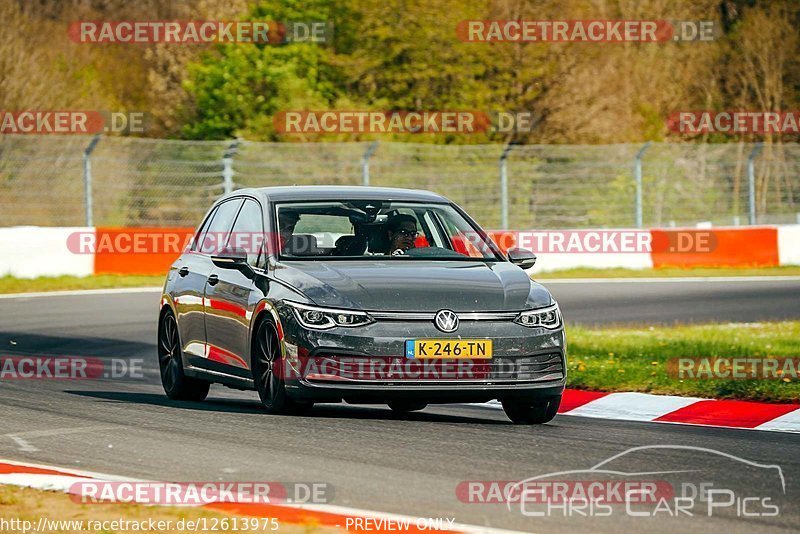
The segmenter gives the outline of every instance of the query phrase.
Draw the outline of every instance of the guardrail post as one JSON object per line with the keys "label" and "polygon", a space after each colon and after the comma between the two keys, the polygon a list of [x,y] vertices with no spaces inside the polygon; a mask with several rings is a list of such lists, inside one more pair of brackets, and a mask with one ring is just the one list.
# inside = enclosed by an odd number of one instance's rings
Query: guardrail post
{"label": "guardrail post", "polygon": [[241,140],[237,138],[233,143],[231,143],[224,153],[222,161],[223,165],[223,179],[224,195],[233,192],[233,179],[234,173],[232,165],[233,165],[233,157],[236,153]]}
{"label": "guardrail post", "polygon": [[636,185],[635,216],[635,223],[637,228],[642,228],[643,224],[643,189],[642,166],[642,158],[647,149],[651,146],[652,142],[649,141],[644,144],[636,154],[634,164],[634,172]]}
{"label": "guardrail post", "polygon": [[758,142],[748,156],[747,170],[748,176],[748,185],[749,225],[756,225],[756,206],[755,183],[755,177],[754,160],[762,150],[763,146],[763,142]]}
{"label": "guardrail post", "polygon": [[508,222],[509,210],[508,185],[507,162],[508,155],[515,145],[512,143],[508,143],[505,147],[499,161],[500,183],[501,222],[501,229],[506,230],[508,229],[509,221]]}
{"label": "guardrail post", "polygon": [[85,195],[85,222],[87,227],[93,226],[93,193],[92,182],[91,163],[90,156],[100,139],[100,134],[96,134],[84,151],[83,156],[83,175]]}
{"label": "guardrail post", "polygon": [[364,186],[370,186],[370,172],[369,161],[378,146],[378,142],[376,141],[370,144],[367,149],[364,153],[361,160],[362,184]]}

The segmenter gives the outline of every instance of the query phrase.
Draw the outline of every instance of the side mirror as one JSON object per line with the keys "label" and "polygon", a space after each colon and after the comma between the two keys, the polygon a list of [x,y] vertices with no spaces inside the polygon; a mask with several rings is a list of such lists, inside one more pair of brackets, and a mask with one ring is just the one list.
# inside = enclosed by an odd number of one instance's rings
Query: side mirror
{"label": "side mirror", "polygon": [[523,269],[529,269],[535,265],[537,257],[534,253],[526,249],[518,248],[513,248],[508,250],[507,254],[509,261]]}
{"label": "side mirror", "polygon": [[241,248],[226,248],[211,256],[211,260],[217,267],[237,269],[247,265],[247,252]]}

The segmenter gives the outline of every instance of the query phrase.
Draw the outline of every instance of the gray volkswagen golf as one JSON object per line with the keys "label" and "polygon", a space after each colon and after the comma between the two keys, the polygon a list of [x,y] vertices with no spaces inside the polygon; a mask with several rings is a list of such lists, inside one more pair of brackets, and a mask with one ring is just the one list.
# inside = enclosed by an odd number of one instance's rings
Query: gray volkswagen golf
{"label": "gray volkswagen golf", "polygon": [[292,414],[310,409],[316,402],[385,403],[398,412],[421,410],[431,403],[499,402],[514,423],[531,424],[548,422],[557,414],[566,378],[566,340],[561,313],[550,293],[526,274],[537,258],[529,251],[514,248],[503,254],[481,228],[456,204],[432,192],[389,188],[329,186],[296,186],[238,190],[219,199],[210,209],[185,252],[171,266],[163,289],[158,330],[158,354],[163,387],[170,399],[204,400],[212,382],[243,390],[256,390],[267,412]]}

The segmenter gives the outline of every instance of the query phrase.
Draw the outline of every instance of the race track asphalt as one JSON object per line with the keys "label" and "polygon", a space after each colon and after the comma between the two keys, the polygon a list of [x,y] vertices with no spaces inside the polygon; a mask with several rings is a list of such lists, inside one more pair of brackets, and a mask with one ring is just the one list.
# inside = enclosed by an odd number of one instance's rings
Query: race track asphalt
{"label": "race track asphalt", "polygon": [[[800,523],[800,436],[793,434],[605,420],[561,416],[541,427],[512,426],[501,411],[479,406],[436,406],[402,418],[383,406],[320,405],[307,416],[286,417],[263,414],[254,394],[214,386],[206,403],[168,401],[160,388],[154,349],[158,292],[145,292],[0,299],[0,355],[70,355],[143,361],[143,377],[84,381],[0,380],[0,458],[72,467],[154,480],[325,482],[332,488],[332,504],[428,517],[449,517],[463,523],[526,531],[611,532],[633,529],[661,532],[707,532],[796,531]],[[549,283],[568,321],[587,323],[750,321],[800,317],[800,281],[765,282],[685,282],[613,284]],[[608,465],[625,474],[551,475],[550,480],[629,478],[664,481],[688,491],[703,484],[735,492],[732,506],[708,509],[707,503],[699,503],[692,516],[671,517],[665,508],[654,518],[628,517],[624,505],[616,505],[609,517],[553,508],[545,518],[531,515],[543,508],[463,503],[455,491],[463,481],[514,481],[555,472],[583,470],[631,448],[657,445],[673,447],[629,452]],[[777,517],[742,517],[747,514],[773,511],[772,503],[781,510]],[[776,469],[778,465],[785,482],[785,492]]]}

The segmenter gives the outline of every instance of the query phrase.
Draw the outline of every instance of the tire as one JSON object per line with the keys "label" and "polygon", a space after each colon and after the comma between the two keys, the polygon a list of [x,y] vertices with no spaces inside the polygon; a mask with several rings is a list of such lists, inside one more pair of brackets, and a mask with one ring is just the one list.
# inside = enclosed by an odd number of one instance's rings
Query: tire
{"label": "tire", "polygon": [[395,412],[405,413],[422,410],[427,407],[427,403],[418,401],[392,401],[387,403],[390,409]]}
{"label": "tire", "polygon": [[209,394],[210,382],[185,376],[181,352],[181,346],[175,316],[169,311],[162,315],[158,332],[158,358],[162,385],[167,396],[173,400],[203,401]]}
{"label": "tire", "polygon": [[523,424],[527,425],[536,424],[542,424],[550,421],[556,416],[561,400],[561,396],[534,401],[524,401],[512,399],[502,401],[502,405],[505,412],[509,419],[515,424]]}
{"label": "tire", "polygon": [[273,372],[274,364],[281,365],[281,352],[277,333],[273,324],[267,320],[263,320],[258,327],[253,349],[253,375],[254,383],[263,407],[268,413],[277,414],[294,414],[308,411],[313,407],[313,403],[295,401],[288,396],[283,379]]}

